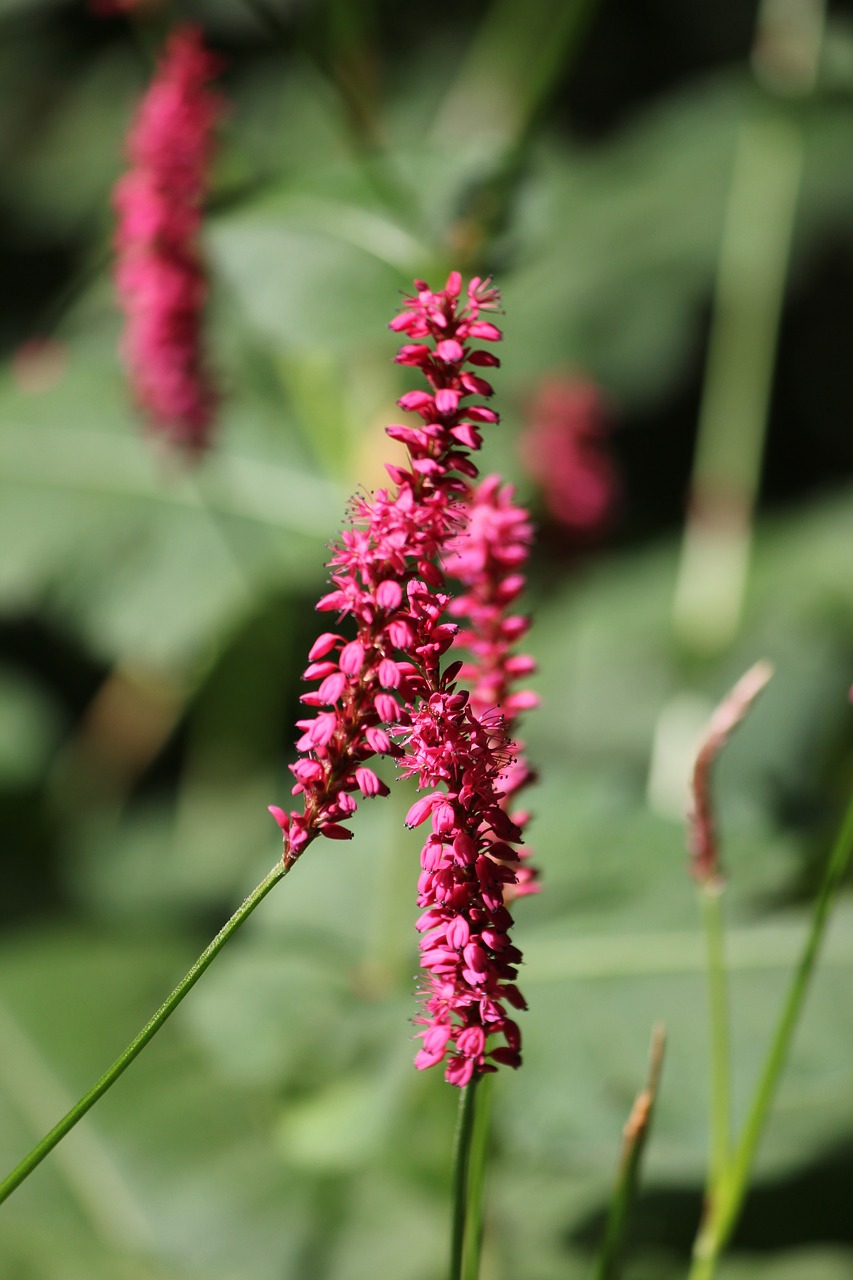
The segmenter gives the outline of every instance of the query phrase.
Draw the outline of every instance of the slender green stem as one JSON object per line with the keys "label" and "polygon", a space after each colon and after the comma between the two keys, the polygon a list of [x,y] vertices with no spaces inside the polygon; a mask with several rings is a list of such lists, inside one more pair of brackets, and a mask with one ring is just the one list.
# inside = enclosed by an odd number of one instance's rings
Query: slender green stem
{"label": "slender green stem", "polygon": [[784,98],[800,100],[814,91],[818,73],[826,0],[796,0],[792,3],[760,0],[753,50],[753,66],[769,95],[740,125],[714,288],[713,312],[691,489],[690,513],[684,535],[674,609],[677,636],[690,653],[713,654],[726,648],[739,629],[750,559],[754,508],[760,482],[778,342],[805,159],[805,143],[801,110],[783,106]]}
{"label": "slender green stem", "polygon": [[621,1274],[626,1232],[637,1195],[643,1154],[650,1130],[663,1062],[666,1038],[663,1026],[659,1025],[653,1030],[646,1084],[637,1097],[624,1130],[622,1151],[618,1175],[611,1202],[603,1244],[593,1274],[593,1280],[617,1280]]}
{"label": "slender green stem", "polygon": [[0,1184],[0,1204],[4,1201],[29,1175],[89,1110],[110,1088],[167,1020],[201,976],[228,940],[288,870],[283,863],[279,861],[251,893],[214,938],[166,1000],[130,1044],[94,1085]]}
{"label": "slender green stem", "polygon": [[454,1145],[452,1184],[452,1195],[453,1199],[449,1280],[463,1280],[463,1269],[465,1253],[465,1244],[469,1197],[469,1171],[472,1139],[474,1126],[476,1094],[480,1077],[476,1074],[461,1092]]}
{"label": "slender green stem", "polygon": [[465,1233],[464,1280],[478,1280],[483,1236],[484,1210],[484,1191],[490,1132],[491,1098],[494,1076],[488,1075],[481,1080],[475,1104],[475,1111],[469,1158],[467,1220]]}
{"label": "slender green stem", "polygon": [[722,904],[724,886],[720,880],[713,879],[700,886],[701,913],[705,940],[709,1010],[711,1087],[710,1110],[710,1147],[708,1187],[711,1197],[727,1175],[731,1155],[731,1101],[729,1009],[724,941],[724,926]]}
{"label": "slender green stem", "polygon": [[709,1280],[714,1274],[718,1260],[733,1231],[739,1216],[762,1133],[790,1047],[825,932],[831,909],[853,855],[853,795],[833,849],[814,905],[811,926],[798,964],[792,978],[781,1016],[760,1077],[745,1124],[726,1177],[709,1205],[707,1216],[696,1243],[689,1280]]}
{"label": "slender green stem", "polygon": [[750,558],[754,509],[761,474],[777,346],[803,161],[803,142],[797,127],[784,117],[766,116],[745,121],[739,134],[715,288],[714,307],[691,488],[690,512],[684,535],[674,607],[677,636],[689,651],[702,654],[723,651],[739,628]]}

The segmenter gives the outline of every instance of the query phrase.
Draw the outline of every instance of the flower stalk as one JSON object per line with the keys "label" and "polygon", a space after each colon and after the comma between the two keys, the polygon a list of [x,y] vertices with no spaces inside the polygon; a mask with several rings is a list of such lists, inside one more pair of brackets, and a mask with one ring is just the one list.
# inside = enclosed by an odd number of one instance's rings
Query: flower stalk
{"label": "flower stalk", "polygon": [[853,800],[852,796],[827,863],[823,879],[813,908],[811,926],[789,988],[741,1134],[726,1172],[709,1195],[707,1212],[694,1248],[694,1259],[688,1280],[712,1280],[723,1252],[738,1221],[761,1138],[790,1049],[835,899],[847,873],[853,854]]}
{"label": "flower stalk", "polygon": [[287,872],[288,868],[280,861],[268,873],[221,929],[149,1021],[101,1077],[0,1184],[0,1203],[7,1199],[112,1086],[162,1027],[236,931]]}

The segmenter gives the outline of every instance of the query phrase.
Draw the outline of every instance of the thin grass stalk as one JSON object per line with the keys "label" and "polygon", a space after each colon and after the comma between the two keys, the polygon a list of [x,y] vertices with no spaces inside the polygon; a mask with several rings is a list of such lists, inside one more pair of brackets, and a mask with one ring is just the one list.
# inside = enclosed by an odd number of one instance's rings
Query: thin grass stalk
{"label": "thin grass stalk", "polygon": [[790,1048],[833,905],[848,869],[853,853],[853,797],[852,795],[838,835],[833,847],[813,909],[811,925],[776,1028],[728,1174],[709,1206],[708,1214],[696,1242],[693,1265],[687,1280],[711,1280],[723,1251],[731,1236],[740,1214],[762,1134]]}
{"label": "thin grass stalk", "polygon": [[280,861],[270,871],[229,919],[153,1016],[133,1040],[100,1078],[0,1184],[0,1204],[8,1198],[113,1085],[165,1023],[232,936],[289,869]]}
{"label": "thin grass stalk", "polygon": [[699,889],[702,923],[705,942],[708,992],[711,1086],[710,1093],[710,1142],[708,1186],[712,1196],[715,1188],[721,1186],[728,1172],[731,1156],[731,1136],[732,1132],[730,1022],[727,969],[725,956],[723,906],[724,882],[715,878],[702,884]]}

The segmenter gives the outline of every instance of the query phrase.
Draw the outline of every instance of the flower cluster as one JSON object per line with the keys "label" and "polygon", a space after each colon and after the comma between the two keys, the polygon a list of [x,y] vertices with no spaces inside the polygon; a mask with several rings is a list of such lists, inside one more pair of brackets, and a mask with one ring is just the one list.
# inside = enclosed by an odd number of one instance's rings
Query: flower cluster
{"label": "flower cluster", "polygon": [[451,645],[457,628],[441,620],[449,597],[438,590],[444,577],[437,563],[440,551],[458,528],[465,483],[456,473],[477,474],[468,452],[480,445],[479,423],[497,422],[497,413],[482,405],[461,405],[471,393],[492,394],[487,382],[463,370],[463,364],[486,365],[499,363],[488,351],[463,347],[464,341],[495,341],[501,332],[478,316],[493,294],[478,280],[472,281],[464,304],[460,302],[461,278],[453,272],[443,292],[434,294],[417,281],[418,294],[390,327],[436,338],[435,349],[424,343],[403,345],[397,362],[423,368],[433,392],[411,392],[401,398],[399,407],[422,418],[422,427],[390,426],[387,433],[408,446],[410,467],[387,466],[395,487],[352,500],[350,520],[330,558],[332,590],[318,602],[318,610],[354,619],[357,636],[349,640],[337,631],[324,632],[312,646],[304,678],[319,685],[300,700],[318,714],[297,723],[304,732],[296,744],[303,757],[290,768],[297,779],[293,794],[303,794],[303,812],[272,810],[285,835],[285,861],[294,861],[317,834],[339,840],[352,834],[339,824],[355,811],[354,791],[370,797],[386,790],[365,763],[373,754],[401,755],[386,729],[403,721],[405,710],[424,688],[417,664],[434,676],[441,656]]}
{"label": "flower cluster", "polygon": [[[502,804],[506,810],[519,791],[535,780],[517,733],[519,715],[539,704],[537,695],[528,690],[516,690],[515,683],[535,672],[533,658],[515,652],[515,645],[528,633],[530,618],[510,611],[525,587],[524,569],[534,533],[527,511],[514,503],[513,486],[502,484],[499,476],[492,475],[470,490],[466,529],[452,541],[444,563],[447,573],[466,588],[450,602],[449,613],[462,623],[454,643],[472,656],[460,669],[460,678],[471,691],[471,707],[483,718],[499,707],[506,733],[513,738],[514,756],[501,778]],[[529,865],[527,851],[522,850],[515,883],[506,890],[506,900],[539,891],[537,872]],[[516,825],[523,830],[530,815],[524,810],[511,813]]]}
{"label": "flower cluster", "polygon": [[115,278],[126,321],[123,349],[134,393],[154,429],[189,451],[197,452],[207,444],[217,398],[204,364],[200,325],[207,288],[199,247],[202,201],[212,149],[214,127],[222,113],[222,101],[208,86],[220,67],[217,59],[205,48],[200,30],[187,24],[172,32],[155,78],[142,101],[129,138],[128,149],[132,167],[117,183],[113,199],[118,216]]}
{"label": "flower cluster", "polygon": [[519,441],[520,459],[531,477],[540,484],[546,508],[553,519],[575,537],[593,538],[606,531],[610,525],[619,499],[620,483],[609,449],[607,417],[600,389],[589,379],[552,375],[542,381],[528,411],[528,424]]}
{"label": "flower cluster", "polygon": [[447,618],[450,599],[441,562],[465,523],[469,480],[478,475],[470,454],[481,446],[481,427],[499,420],[488,405],[466,401],[491,396],[493,387],[475,370],[498,365],[497,357],[477,344],[499,340],[501,331],[481,313],[498,306],[498,294],[487,281],[472,280],[463,296],[460,276],[453,272],[443,290],[434,294],[422,281],[390,328],[413,339],[399,350],[397,363],[421,369],[431,389],[406,393],[398,403],[417,423],[388,427],[389,436],[407,445],[409,465],[387,467],[395,488],[353,500],[350,523],[331,554],[331,589],[317,608],[354,621],[356,634],[349,639],[338,629],[322,633],[311,649],[305,677],[318,685],[301,700],[317,714],[300,722],[299,760],[291,767],[304,807],[290,813],[270,807],[284,834],[284,862],[293,863],[317,835],[340,840],[352,834],[344,824],[356,809],[355,792],[371,797],[388,790],[367,762],[377,753],[397,758],[402,772],[430,790],[411,809],[406,824],[413,827],[431,817],[432,832],[423,847],[420,891],[423,965],[428,975],[422,1018],[424,1045],[415,1062],[424,1068],[448,1058],[447,1079],[460,1085],[499,1062],[519,1065],[519,1032],[504,1006],[524,1007],[513,980],[519,955],[507,940],[511,918],[503,902],[504,888],[515,881],[518,855],[511,846],[521,832],[502,807],[501,775],[509,765],[509,748],[500,714],[477,714],[467,693],[455,691],[461,662],[441,670],[441,659],[453,643],[458,628]]}
{"label": "flower cluster", "polygon": [[[475,1074],[494,1070],[493,1062],[520,1066],[520,1031],[504,1007],[525,1008],[524,1000],[514,983],[521,954],[508,940],[512,918],[504,903],[504,888],[515,881],[518,855],[510,842],[520,840],[521,832],[502,809],[500,781],[508,750],[499,719],[492,726],[473,713],[467,692],[434,693],[411,719],[403,772],[416,775],[421,786],[436,788],[415,802],[407,816],[407,826],[415,826],[430,818],[432,829],[422,849],[418,904],[424,910],[416,926],[423,934],[420,962],[427,975],[423,993],[423,1014],[415,1020],[423,1026],[423,1045],[414,1062],[420,1069],[438,1064],[455,1044],[447,1065],[446,1080],[462,1087]],[[499,1034],[506,1043],[495,1046],[489,1038]]]}

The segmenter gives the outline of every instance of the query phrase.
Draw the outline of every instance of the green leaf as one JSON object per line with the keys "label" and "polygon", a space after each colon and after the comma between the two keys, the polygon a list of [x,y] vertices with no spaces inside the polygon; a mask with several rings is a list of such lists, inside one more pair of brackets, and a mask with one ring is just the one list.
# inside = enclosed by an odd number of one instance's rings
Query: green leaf
{"label": "green leaf", "polygon": [[[51,1242],[59,1258],[66,1247],[86,1258],[95,1242],[126,1260],[140,1257],[139,1275],[184,1276],[197,1266],[223,1278],[237,1273],[270,1280],[295,1262],[303,1235],[302,1221],[306,1191],[293,1186],[271,1145],[264,1111],[270,1104],[255,1092],[225,1084],[206,1071],[173,1026],[144,1053],[114,1092],[22,1187],[0,1223],[0,1256],[5,1274],[27,1235]],[[187,962],[186,950],[163,938],[145,943],[68,933],[35,937],[0,956],[0,1102],[3,1164],[9,1166],[93,1078],[144,1020]],[[26,1266],[47,1249],[26,1249]],[[44,1274],[63,1274],[54,1260]]]}
{"label": "green leaf", "polygon": [[173,459],[163,462],[142,438],[139,424],[129,414],[110,329],[96,329],[92,341],[74,340],[68,352],[69,367],[56,386],[38,393],[18,389],[8,377],[0,386],[0,485],[3,495],[0,536],[8,550],[0,575],[0,600],[8,610],[40,605],[77,628],[96,654],[115,660],[193,666],[208,645],[221,639],[239,618],[279,586],[320,583],[327,542],[340,519],[344,497],[334,485],[290,460],[302,447],[283,427],[274,439],[263,439],[251,400],[235,397],[224,415],[214,452],[193,475]]}

